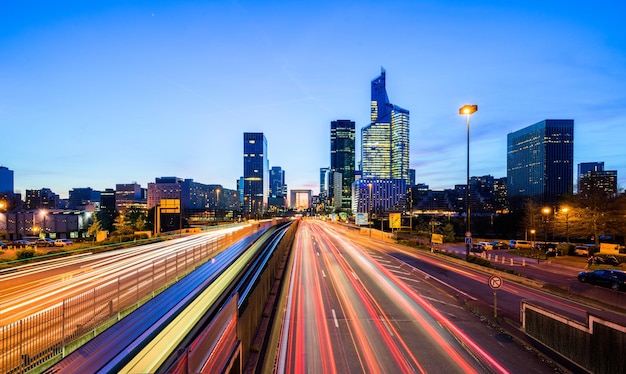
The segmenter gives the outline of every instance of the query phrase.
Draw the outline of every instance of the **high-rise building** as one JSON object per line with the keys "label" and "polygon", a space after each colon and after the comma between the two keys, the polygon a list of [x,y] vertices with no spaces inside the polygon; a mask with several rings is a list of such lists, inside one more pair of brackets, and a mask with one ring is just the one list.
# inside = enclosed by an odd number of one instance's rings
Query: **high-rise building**
{"label": "high-rise building", "polygon": [[270,190],[268,202],[269,210],[274,211],[283,211],[286,205],[287,187],[285,183],[285,171],[279,166],[274,166],[270,168],[269,179]]}
{"label": "high-rise building", "polygon": [[96,191],[89,187],[84,188],[74,188],[69,191],[69,209],[81,210],[90,209],[89,206],[93,206],[93,209],[98,210],[100,209],[101,193],[100,191]]}
{"label": "high-rise building", "polygon": [[574,126],[574,120],[551,120],[547,119],[525,128],[508,134],[507,139],[507,189],[508,197],[524,196],[534,198],[543,204],[549,204],[557,202],[563,196],[573,193]]}
{"label": "high-rise building", "polygon": [[254,215],[260,217],[266,210],[269,192],[269,162],[267,156],[267,141],[263,133],[256,133],[244,132],[243,160],[244,196],[243,213]]}
{"label": "high-rise building", "polygon": [[58,208],[57,207],[60,199],[59,195],[54,193],[48,188],[43,188],[39,190],[26,190],[25,197],[24,208],[28,210],[43,209],[47,209],[49,210]]}
{"label": "high-rise building", "polygon": [[611,197],[616,195],[618,191],[617,186],[617,170],[604,170],[604,162],[595,162],[593,163],[580,163],[578,166],[578,194],[601,194],[607,197]]}
{"label": "high-rise building", "polygon": [[[330,139],[331,173],[340,173],[340,187],[335,182],[335,177],[331,178],[332,184],[328,189],[333,195],[329,197],[334,200],[334,207],[342,209],[350,210],[351,206],[351,185],[355,178],[355,122],[348,120],[337,120],[331,122]],[[339,192],[337,195],[335,191]]]}
{"label": "high-rise building", "polygon": [[11,170],[4,166],[0,166],[0,194],[7,193],[12,195],[14,192],[14,174],[13,170]]}
{"label": "high-rise building", "polygon": [[387,179],[403,179],[406,185],[410,184],[409,171],[409,111],[389,102],[386,90],[386,71],[381,68],[381,75],[371,81],[371,123],[361,129],[361,166],[364,178]]}
{"label": "high-rise building", "polygon": [[599,172],[604,171],[604,162],[585,162],[578,164],[577,185],[577,192],[580,192],[581,182],[581,178],[587,174],[591,172]]}

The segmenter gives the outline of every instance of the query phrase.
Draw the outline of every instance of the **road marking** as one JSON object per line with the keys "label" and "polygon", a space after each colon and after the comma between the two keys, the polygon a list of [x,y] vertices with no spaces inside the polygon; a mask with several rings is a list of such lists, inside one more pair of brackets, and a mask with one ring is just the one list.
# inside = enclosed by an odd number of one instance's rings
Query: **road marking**
{"label": "road marking", "polygon": [[326,277],[326,275],[323,269],[322,272],[323,277]]}
{"label": "road marking", "polygon": [[394,336],[394,335],[390,327],[387,322],[383,317],[379,315],[380,320],[382,321],[388,331],[390,335],[390,336]]}
{"label": "road marking", "polygon": [[336,328],[339,328],[339,326],[335,311],[333,308],[332,311],[334,321]]}

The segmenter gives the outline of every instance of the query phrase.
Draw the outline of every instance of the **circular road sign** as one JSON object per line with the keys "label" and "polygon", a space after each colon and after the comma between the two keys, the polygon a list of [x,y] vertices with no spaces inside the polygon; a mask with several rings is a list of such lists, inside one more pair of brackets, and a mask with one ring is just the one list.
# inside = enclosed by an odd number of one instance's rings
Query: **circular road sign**
{"label": "circular road sign", "polygon": [[467,237],[471,237],[472,235],[473,234],[469,231],[466,231],[465,236]]}
{"label": "circular road sign", "polygon": [[502,285],[503,281],[501,277],[496,275],[492,275],[489,279],[488,282],[490,287],[495,290],[500,288]]}

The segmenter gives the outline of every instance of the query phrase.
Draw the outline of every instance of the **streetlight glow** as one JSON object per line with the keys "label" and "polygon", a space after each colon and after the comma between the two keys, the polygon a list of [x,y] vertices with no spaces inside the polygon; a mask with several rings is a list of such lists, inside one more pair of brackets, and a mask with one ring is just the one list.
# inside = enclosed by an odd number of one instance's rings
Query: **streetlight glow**
{"label": "streetlight glow", "polygon": [[[466,196],[466,229],[467,235],[471,235],[470,217],[471,213],[470,208],[470,116],[477,111],[478,107],[475,105],[468,104],[463,106],[459,110],[459,114],[466,116],[467,128],[467,173]],[[466,258],[468,261],[470,254],[470,244],[466,242]]]}

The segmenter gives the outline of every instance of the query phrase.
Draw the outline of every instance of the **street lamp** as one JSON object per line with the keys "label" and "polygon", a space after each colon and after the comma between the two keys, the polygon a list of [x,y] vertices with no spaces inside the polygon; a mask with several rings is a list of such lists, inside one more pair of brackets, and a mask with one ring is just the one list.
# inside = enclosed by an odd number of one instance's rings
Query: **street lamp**
{"label": "street lamp", "polygon": [[560,210],[564,213],[565,213],[566,223],[566,241],[568,245],[569,243],[569,208],[567,207],[565,207]]}
{"label": "street lamp", "polygon": [[[471,235],[470,224],[470,160],[470,115],[477,111],[477,105],[463,105],[459,110],[459,114],[466,116],[467,128],[467,174],[466,197],[466,227],[467,235]],[[468,241],[466,244],[466,259],[470,259],[470,245]]]}
{"label": "street lamp", "polygon": [[372,216],[371,218],[372,210],[372,183],[368,183],[369,192],[368,207],[368,217],[369,233],[370,238],[371,236],[371,224]]}
{"label": "street lamp", "polygon": [[219,195],[221,191],[218,187],[216,190],[216,204],[215,217],[216,221],[218,221],[218,217],[219,203]]}
{"label": "street lamp", "polygon": [[43,237],[45,238],[46,236],[46,226],[45,221],[47,213],[48,212],[44,209],[43,209],[40,211],[40,215],[41,213],[43,219],[42,228]]}
{"label": "street lamp", "polygon": [[551,209],[549,207],[545,207],[542,209],[542,213],[545,215],[544,222],[544,244],[547,243],[547,224],[550,212],[551,212]]}

